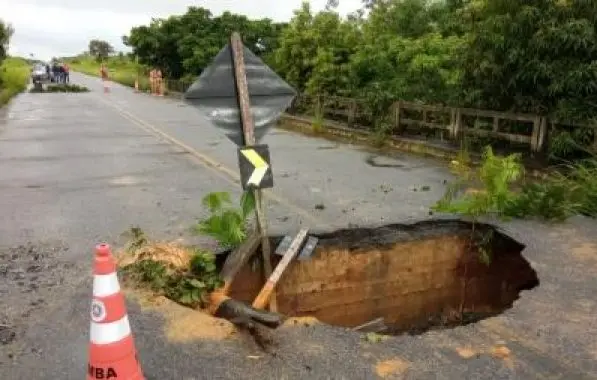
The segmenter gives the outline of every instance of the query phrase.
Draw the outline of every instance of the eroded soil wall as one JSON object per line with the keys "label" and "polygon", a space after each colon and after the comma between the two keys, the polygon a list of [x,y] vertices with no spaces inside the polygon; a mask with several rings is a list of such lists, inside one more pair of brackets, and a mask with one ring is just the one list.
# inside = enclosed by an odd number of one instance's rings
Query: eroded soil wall
{"label": "eroded soil wall", "polygon": [[[278,312],[291,316],[313,316],[326,323],[348,327],[353,327],[383,316],[387,325],[397,332],[429,327],[431,320],[449,320],[462,311],[486,316],[496,314],[510,307],[520,291],[537,285],[536,274],[520,253],[522,246],[497,233],[491,248],[493,257],[489,267],[478,260],[478,253],[471,244],[469,231],[465,228],[440,228],[434,233],[425,225],[426,232],[418,234],[416,230],[404,231],[392,231],[395,225],[376,230],[370,229],[366,235],[360,229],[350,236],[349,230],[322,236],[318,247],[309,261],[294,261],[284,274],[277,287]],[[238,275],[232,287],[231,297],[251,303],[263,284],[260,271],[247,266]]]}

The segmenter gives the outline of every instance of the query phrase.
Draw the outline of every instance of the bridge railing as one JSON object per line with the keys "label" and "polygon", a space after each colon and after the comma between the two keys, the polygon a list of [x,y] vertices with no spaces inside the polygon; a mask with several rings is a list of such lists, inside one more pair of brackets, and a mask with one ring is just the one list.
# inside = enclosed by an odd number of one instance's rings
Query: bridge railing
{"label": "bridge railing", "polygon": [[[474,136],[492,141],[501,141],[525,146],[532,152],[540,152],[546,149],[549,134],[560,128],[568,129],[581,128],[592,130],[593,140],[592,148],[597,151],[597,122],[570,122],[539,115],[433,105],[397,100],[390,106],[384,118],[389,125],[389,132],[395,136],[420,136],[428,138],[432,136],[441,140],[457,141],[464,136]],[[296,98],[287,113],[296,117],[312,120],[320,119],[323,124],[335,124],[358,130],[371,130],[378,119],[363,100],[344,97],[300,94]],[[172,95],[180,95],[185,92],[193,81],[165,79],[166,92]]]}
{"label": "bridge railing", "polygon": [[[493,140],[497,140],[527,146],[531,152],[540,152],[546,149],[549,134],[560,128],[568,129],[581,128],[592,130],[593,142],[592,148],[597,150],[597,122],[570,122],[539,115],[433,105],[398,100],[391,105],[385,118],[391,134],[397,136],[428,136],[433,135],[443,140],[458,140],[463,136],[473,136]],[[325,96],[314,96],[301,94],[295,100],[287,113],[299,117],[318,118],[359,130],[372,130],[375,120],[364,101],[349,98]]]}

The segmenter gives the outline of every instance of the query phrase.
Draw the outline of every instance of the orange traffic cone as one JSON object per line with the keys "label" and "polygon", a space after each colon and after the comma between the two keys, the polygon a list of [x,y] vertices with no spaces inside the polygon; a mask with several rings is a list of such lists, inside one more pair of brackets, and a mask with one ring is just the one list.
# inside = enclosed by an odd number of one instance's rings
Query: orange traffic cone
{"label": "orange traffic cone", "polygon": [[91,326],[87,380],[103,379],[126,380],[144,380],[133,339],[126,309],[124,297],[121,293],[116,271],[116,264],[111,252],[110,246],[106,244],[101,244],[96,247],[94,264],[93,297],[91,308]]}

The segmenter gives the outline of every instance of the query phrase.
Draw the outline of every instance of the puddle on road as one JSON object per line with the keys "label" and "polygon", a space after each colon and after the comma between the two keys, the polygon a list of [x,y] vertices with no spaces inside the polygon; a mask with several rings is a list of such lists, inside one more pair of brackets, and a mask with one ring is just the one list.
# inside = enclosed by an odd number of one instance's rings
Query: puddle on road
{"label": "puddle on road", "polygon": [[369,165],[373,167],[382,168],[404,168],[406,165],[399,163],[401,161],[392,158],[381,156],[370,155],[366,158],[365,162]]}

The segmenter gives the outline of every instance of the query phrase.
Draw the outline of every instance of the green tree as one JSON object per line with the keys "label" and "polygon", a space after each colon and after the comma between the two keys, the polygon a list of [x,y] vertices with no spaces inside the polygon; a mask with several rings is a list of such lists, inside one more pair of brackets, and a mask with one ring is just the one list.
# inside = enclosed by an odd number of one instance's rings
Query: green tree
{"label": "green tree", "polygon": [[14,30],[11,25],[7,23],[0,19],[0,63],[7,57],[8,53],[8,46],[11,38],[14,32]]}
{"label": "green tree", "polygon": [[95,39],[90,41],[88,46],[89,54],[95,58],[99,62],[103,61],[110,56],[114,52],[114,48],[106,41]]}
{"label": "green tree", "polygon": [[224,47],[233,31],[239,31],[243,37],[244,42],[254,53],[265,57],[271,54],[277,46],[278,37],[284,25],[275,23],[268,19],[250,20],[245,16],[226,12],[215,18],[209,10],[201,7],[189,7],[186,13],[182,15],[171,16],[165,19],[154,19],[149,25],[134,27],[128,36],[123,37],[124,44],[130,46],[142,64],[160,67],[170,77],[179,78],[186,76],[194,77],[200,74],[218,52]]}
{"label": "green tree", "polygon": [[[370,115],[386,115],[387,106],[397,99],[490,109],[537,113],[565,120],[589,121],[597,112],[597,104],[594,100],[597,86],[597,9],[591,0],[362,0],[362,7],[344,19],[336,12],[338,0],[328,0],[323,11],[315,12],[305,1],[287,24],[275,23],[268,19],[252,20],[245,16],[226,12],[216,17],[206,8],[190,7],[185,14],[154,20],[148,25],[135,27],[123,40],[144,65],[160,66],[170,78],[197,77],[227,42],[231,31],[240,31],[246,45],[261,57],[300,92],[347,96],[364,99]],[[577,128],[572,131],[551,136],[550,141],[566,141],[585,147],[592,140],[594,132]]]}
{"label": "green tree", "polygon": [[356,51],[360,42],[360,32],[357,27],[357,23],[353,21],[343,21],[336,12],[330,9],[314,15],[308,2],[303,2],[302,7],[296,11],[287,28],[281,34],[278,48],[275,52],[274,65],[278,72],[285,76],[288,81],[297,89],[311,93],[346,94],[351,85],[351,78],[348,65],[351,57]]}
{"label": "green tree", "polygon": [[565,119],[585,119],[595,114],[597,106],[591,99],[597,92],[597,9],[592,2],[583,0],[493,0],[474,3],[476,15],[464,62],[464,84],[468,90],[468,103],[494,109],[524,111],[551,115]]}

